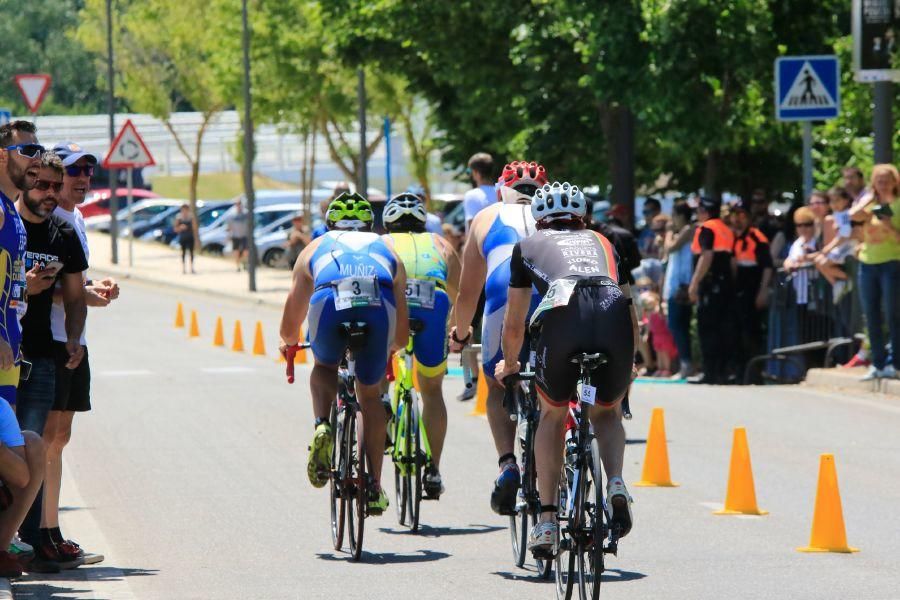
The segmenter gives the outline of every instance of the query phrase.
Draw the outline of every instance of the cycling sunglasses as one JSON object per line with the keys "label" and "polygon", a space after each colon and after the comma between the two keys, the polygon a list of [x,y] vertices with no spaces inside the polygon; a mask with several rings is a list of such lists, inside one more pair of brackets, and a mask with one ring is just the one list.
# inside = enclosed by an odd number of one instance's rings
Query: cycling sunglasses
{"label": "cycling sunglasses", "polygon": [[76,177],[83,174],[85,176],[89,177],[93,176],[94,170],[94,166],[92,165],[76,166],[78,165],[73,165],[65,167],[66,174],[71,177]]}
{"label": "cycling sunglasses", "polygon": [[32,159],[41,157],[45,151],[45,149],[42,145],[34,143],[28,144],[18,144],[5,147],[5,149],[9,151],[15,150],[23,157]]}
{"label": "cycling sunglasses", "polygon": [[35,184],[34,189],[41,191],[45,191],[49,189],[56,193],[60,192],[63,185],[63,182],[50,181],[46,180],[38,179]]}

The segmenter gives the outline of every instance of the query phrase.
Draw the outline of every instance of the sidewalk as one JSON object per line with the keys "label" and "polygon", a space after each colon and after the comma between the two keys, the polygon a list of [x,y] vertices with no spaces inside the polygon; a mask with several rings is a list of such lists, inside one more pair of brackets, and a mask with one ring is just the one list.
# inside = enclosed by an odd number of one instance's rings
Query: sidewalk
{"label": "sidewalk", "polygon": [[246,271],[237,272],[233,259],[196,255],[195,260],[196,274],[182,274],[180,251],[156,242],[135,241],[133,248],[133,267],[128,267],[128,239],[120,239],[118,245],[119,264],[113,265],[111,259],[111,243],[109,235],[95,232],[88,232],[88,240],[91,253],[89,274],[93,277],[111,276],[121,280],[129,279],[180,290],[196,292],[282,309],[291,281],[291,272],[285,269],[272,269],[265,267],[258,267],[256,272],[257,292],[248,292],[248,275]]}
{"label": "sidewalk", "polygon": [[884,394],[900,398],[900,380],[887,379],[868,381],[860,381],[860,379],[867,371],[866,367],[852,368],[837,368],[825,369],[809,369],[804,385],[822,388],[828,388],[853,391]]}

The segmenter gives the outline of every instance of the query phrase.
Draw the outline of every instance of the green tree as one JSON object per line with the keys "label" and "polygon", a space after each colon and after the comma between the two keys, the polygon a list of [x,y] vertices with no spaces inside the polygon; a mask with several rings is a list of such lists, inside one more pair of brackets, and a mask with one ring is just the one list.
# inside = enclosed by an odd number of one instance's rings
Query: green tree
{"label": "green tree", "polygon": [[10,0],[0,0],[0,74],[0,105],[6,106],[19,115],[27,113],[27,109],[13,81],[14,75],[25,73],[46,73],[52,76],[51,88],[40,110],[41,114],[82,113],[99,113],[105,105],[105,97],[97,87],[98,75],[95,62],[87,51],[67,34],[76,21],[80,2],[76,0],[44,0],[23,3]]}
{"label": "green tree", "polygon": [[[203,136],[212,119],[231,103],[220,82],[226,75],[226,61],[232,58],[222,54],[221,35],[209,18],[214,13],[209,2],[198,0],[143,0],[118,6],[114,19],[115,66],[117,75],[116,91],[134,111],[148,113],[160,119],[173,138],[179,151],[191,166],[189,199],[192,209],[196,212],[197,188]],[[104,0],[88,0],[80,14],[76,37],[87,49],[100,57],[104,56],[106,45],[106,23]],[[172,114],[181,110],[194,110],[201,113],[201,121],[192,141],[172,123]]]}

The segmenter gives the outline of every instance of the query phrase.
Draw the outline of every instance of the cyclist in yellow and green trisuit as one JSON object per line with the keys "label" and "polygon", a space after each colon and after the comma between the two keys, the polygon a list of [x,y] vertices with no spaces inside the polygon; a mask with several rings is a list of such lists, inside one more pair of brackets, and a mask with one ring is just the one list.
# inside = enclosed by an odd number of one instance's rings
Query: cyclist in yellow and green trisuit
{"label": "cyclist in yellow and green trisuit", "polygon": [[452,246],[440,236],[425,230],[427,215],[423,201],[413,193],[402,193],[392,198],[384,208],[383,221],[388,233],[382,237],[401,259],[407,272],[406,294],[410,318],[421,321],[425,328],[415,336],[413,346],[420,391],[423,401],[422,417],[432,453],[432,464],[427,467],[423,480],[424,493],[429,497],[438,498],[444,489],[439,470],[441,454],[447,427],[447,415],[442,390],[442,385],[447,363],[447,329],[451,308],[457,294],[460,269],[459,258]]}

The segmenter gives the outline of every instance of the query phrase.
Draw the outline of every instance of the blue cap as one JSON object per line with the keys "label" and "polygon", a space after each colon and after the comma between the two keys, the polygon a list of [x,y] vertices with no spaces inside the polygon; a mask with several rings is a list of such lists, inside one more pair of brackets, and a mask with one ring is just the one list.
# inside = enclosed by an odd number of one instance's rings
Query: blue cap
{"label": "blue cap", "polygon": [[92,165],[98,163],[98,158],[93,154],[84,150],[81,146],[73,142],[60,142],[55,145],[52,150],[59,156],[63,163],[63,166],[70,166],[82,158],[87,158]]}

